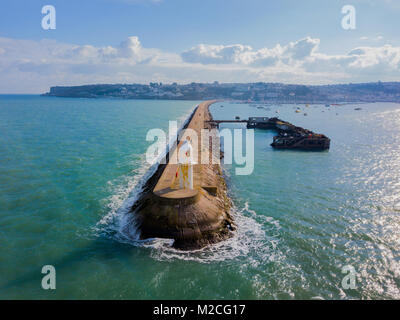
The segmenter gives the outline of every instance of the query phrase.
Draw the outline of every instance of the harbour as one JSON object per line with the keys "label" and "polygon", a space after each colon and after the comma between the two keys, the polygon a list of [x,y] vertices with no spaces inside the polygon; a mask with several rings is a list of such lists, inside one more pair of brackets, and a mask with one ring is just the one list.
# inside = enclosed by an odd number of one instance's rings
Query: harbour
{"label": "harbour", "polygon": [[[140,239],[131,210],[153,172],[143,157],[149,144],[145,139],[147,131],[154,127],[167,131],[169,119],[180,119],[178,126],[190,117],[199,101],[177,101],[55,98],[35,96],[0,96],[0,122],[3,133],[0,165],[3,210],[0,215],[2,226],[0,235],[2,256],[8,257],[8,263],[0,266],[2,273],[0,297],[4,298],[149,299],[311,299],[317,297],[325,299],[395,299],[400,297],[396,284],[399,195],[399,125],[399,104],[362,104],[362,110],[353,110],[360,104],[328,107],[310,104],[307,117],[294,112],[293,105],[270,105],[270,111],[243,104],[220,102],[208,107],[214,120],[257,117],[274,117],[278,108],[280,119],[315,132],[322,132],[331,139],[330,152],[313,152],[287,149],[279,150],[270,146],[277,131],[254,129],[255,169],[251,176],[235,176],[235,165],[221,165],[228,196],[232,203],[230,211],[236,227],[233,236],[200,249],[184,250],[173,247],[170,240],[162,238]],[[50,263],[56,267],[60,290],[53,292],[40,289],[41,267]],[[362,276],[357,281],[357,288],[344,292],[341,288],[342,266],[352,264]],[[220,129],[246,128],[246,124],[220,123]]]}
{"label": "harbour", "polygon": [[400,300],[400,62],[399,21],[400,6],[394,0],[349,2],[313,0],[306,4],[291,0],[275,1],[173,1],[169,0],[39,1],[1,1],[0,85],[0,300],[128,300],[130,311],[144,318],[195,318],[201,315],[223,315],[253,319],[269,310],[270,300]]}

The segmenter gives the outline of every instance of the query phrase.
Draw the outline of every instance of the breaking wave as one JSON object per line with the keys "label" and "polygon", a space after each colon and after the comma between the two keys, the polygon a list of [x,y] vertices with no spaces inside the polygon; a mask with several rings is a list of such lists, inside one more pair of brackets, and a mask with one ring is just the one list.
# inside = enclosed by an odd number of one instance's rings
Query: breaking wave
{"label": "breaking wave", "polygon": [[[106,199],[108,212],[93,228],[94,234],[109,237],[120,242],[127,243],[134,245],[144,245],[152,239],[140,240],[140,232],[137,225],[136,216],[130,212],[132,206],[140,197],[143,191],[143,188],[148,180],[156,171],[161,161],[166,155],[168,148],[166,147],[152,166],[147,162],[145,154],[140,156],[138,168],[134,170],[129,174],[114,181],[109,181],[108,184],[112,191],[112,195]],[[179,133],[185,125],[186,125],[197,106],[177,120],[182,123],[178,131]],[[174,141],[169,141],[169,147]]]}
{"label": "breaking wave", "polygon": [[[258,253],[255,255],[263,258],[259,260],[274,258],[272,252],[276,247],[278,240],[272,236],[269,236],[270,232],[266,232],[263,224],[258,222],[254,217],[256,213],[250,209],[247,202],[244,207],[239,208],[234,205],[230,211],[238,228],[232,233],[232,237],[223,241],[210,245],[198,250],[184,251],[173,248],[170,241],[162,239],[154,239],[144,246],[152,247],[151,256],[158,260],[171,260],[175,259],[195,261],[203,263],[209,263],[219,261],[231,260],[236,258],[245,257],[249,257],[252,252]],[[251,263],[259,264],[255,260]]]}

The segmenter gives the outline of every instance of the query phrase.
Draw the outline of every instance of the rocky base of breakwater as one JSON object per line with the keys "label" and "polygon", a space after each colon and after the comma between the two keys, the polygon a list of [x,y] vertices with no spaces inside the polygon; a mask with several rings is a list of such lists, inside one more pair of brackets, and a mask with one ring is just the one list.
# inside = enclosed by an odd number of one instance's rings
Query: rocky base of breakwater
{"label": "rocky base of breakwater", "polygon": [[169,201],[161,198],[155,195],[150,191],[145,193],[137,202],[132,209],[137,216],[142,239],[153,238],[167,238],[174,239],[173,247],[185,250],[199,249],[207,245],[221,241],[230,237],[235,227],[232,216],[230,214],[231,202],[227,195],[225,181],[222,175],[221,169],[216,166],[213,168],[207,168],[209,179],[214,179],[218,186],[216,195],[211,191],[200,189],[198,195],[193,199],[188,200],[186,199]]}

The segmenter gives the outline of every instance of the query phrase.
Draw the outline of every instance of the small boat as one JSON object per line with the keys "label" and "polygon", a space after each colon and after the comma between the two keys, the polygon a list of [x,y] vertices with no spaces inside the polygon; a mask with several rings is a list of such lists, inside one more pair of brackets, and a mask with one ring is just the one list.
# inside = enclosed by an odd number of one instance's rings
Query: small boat
{"label": "small boat", "polygon": [[358,107],[353,110],[358,110],[356,111],[361,110],[363,109],[359,107]]}
{"label": "small boat", "polygon": [[330,105],[329,104],[325,104],[325,107],[330,107]]}
{"label": "small boat", "polygon": [[240,120],[240,118],[241,117],[237,116],[236,115],[235,120]]}
{"label": "small boat", "polygon": [[299,113],[302,112],[298,109],[294,111],[297,113]]}
{"label": "small boat", "polygon": [[304,116],[307,116],[307,113],[304,113]]}

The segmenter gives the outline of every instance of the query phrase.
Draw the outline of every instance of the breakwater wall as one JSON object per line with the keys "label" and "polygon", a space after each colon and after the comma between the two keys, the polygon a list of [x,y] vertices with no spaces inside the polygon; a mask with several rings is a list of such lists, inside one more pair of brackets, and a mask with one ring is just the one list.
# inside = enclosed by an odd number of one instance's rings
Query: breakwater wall
{"label": "breakwater wall", "polygon": [[[217,100],[201,102],[192,115],[183,130],[190,129],[196,132],[198,139],[197,143],[193,143],[196,164],[193,165],[194,189],[179,189],[176,177],[177,165],[174,161],[169,161],[165,164],[160,164],[155,173],[148,179],[138,200],[131,209],[132,213],[137,215],[138,226],[143,239],[156,237],[174,239],[174,247],[186,250],[200,248],[227,238],[232,235],[231,231],[235,229],[233,219],[230,213],[231,202],[227,195],[226,184],[219,164],[202,164],[200,160],[205,148],[209,148],[207,152],[212,152],[212,145],[208,146],[203,145],[201,139],[201,130],[213,128],[211,123],[212,117],[209,111],[209,106]],[[168,160],[174,158],[183,141],[178,141],[176,146],[170,150],[166,156]]]}

